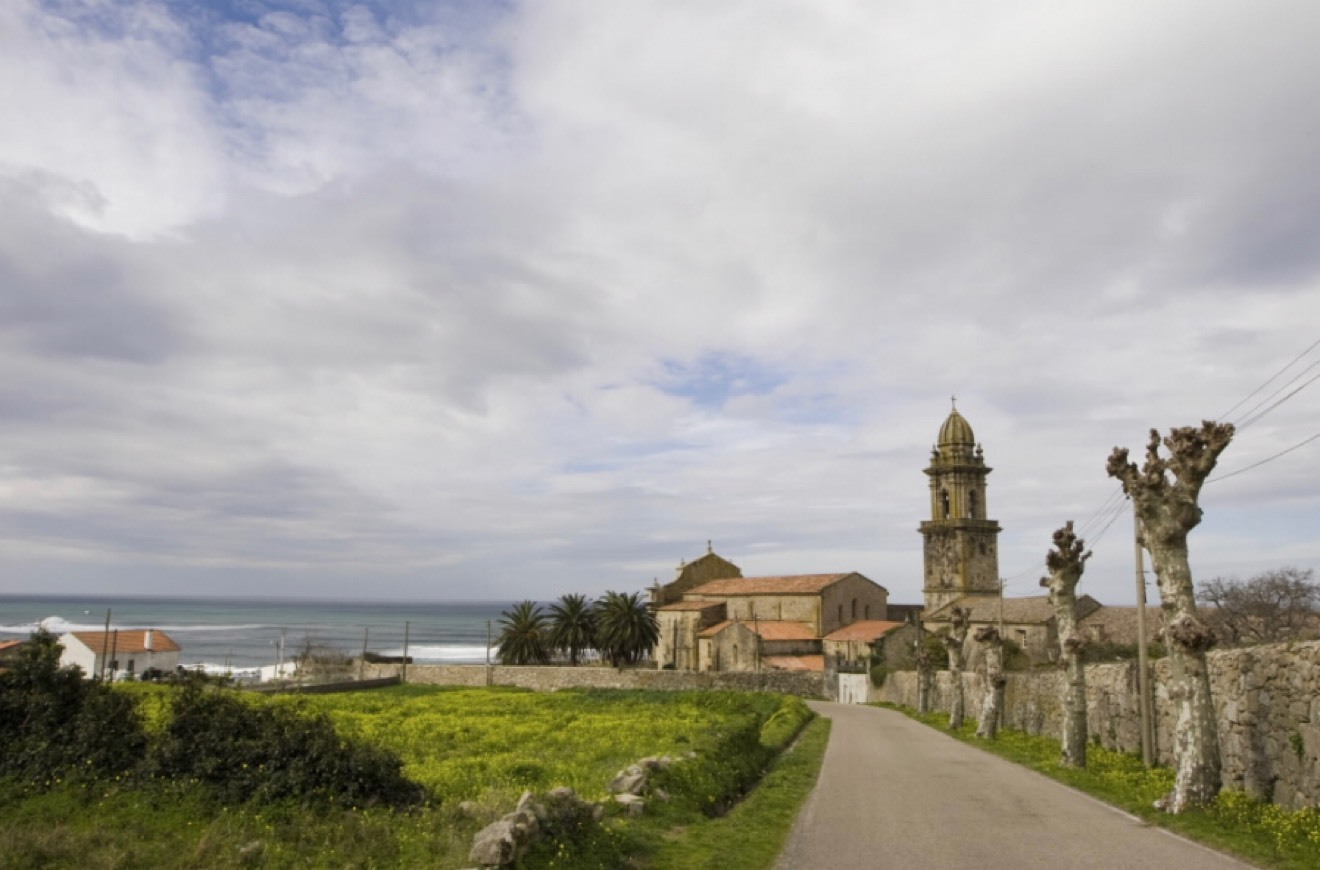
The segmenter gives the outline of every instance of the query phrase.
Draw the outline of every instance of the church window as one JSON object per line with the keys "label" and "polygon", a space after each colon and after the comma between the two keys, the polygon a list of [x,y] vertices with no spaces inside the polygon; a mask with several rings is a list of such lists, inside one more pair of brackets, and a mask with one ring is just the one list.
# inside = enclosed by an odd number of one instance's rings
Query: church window
{"label": "church window", "polygon": [[978,494],[976,490],[971,490],[968,497],[969,501],[968,508],[968,518],[974,518],[977,516],[978,508]]}
{"label": "church window", "polygon": [[951,503],[948,491],[942,489],[940,495],[943,517],[948,519],[951,515]]}

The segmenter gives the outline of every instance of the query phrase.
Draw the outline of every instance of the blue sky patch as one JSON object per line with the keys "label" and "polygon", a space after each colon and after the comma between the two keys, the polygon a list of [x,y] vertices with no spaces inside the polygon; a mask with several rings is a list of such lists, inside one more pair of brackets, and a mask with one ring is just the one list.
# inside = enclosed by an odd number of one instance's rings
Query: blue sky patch
{"label": "blue sky patch", "polygon": [[721,408],[731,398],[744,395],[766,395],[787,381],[787,376],[775,368],[743,355],[711,351],[690,362],[668,360],[662,361],[663,375],[654,385],[666,394],[690,399],[699,406],[706,408]]}

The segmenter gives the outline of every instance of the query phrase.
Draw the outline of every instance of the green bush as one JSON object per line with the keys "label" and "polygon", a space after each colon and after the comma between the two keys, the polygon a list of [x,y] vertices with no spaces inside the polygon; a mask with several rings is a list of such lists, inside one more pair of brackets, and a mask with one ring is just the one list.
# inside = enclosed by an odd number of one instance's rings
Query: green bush
{"label": "green bush", "polygon": [[56,637],[43,629],[33,633],[9,671],[0,675],[0,776],[12,777],[30,787],[45,787],[64,779],[82,780],[121,775],[138,765],[147,742],[133,698],[119,694],[103,683],[86,681],[80,668],[59,666],[61,647]]}
{"label": "green bush", "polygon": [[308,715],[292,707],[244,702],[235,691],[191,683],[181,687],[173,697],[168,722],[150,748],[146,770],[153,777],[197,780],[225,802],[297,800],[349,807],[380,805],[401,807],[419,804],[425,796],[421,787],[401,775],[402,762],[395,754],[374,746],[341,738],[326,715]]}

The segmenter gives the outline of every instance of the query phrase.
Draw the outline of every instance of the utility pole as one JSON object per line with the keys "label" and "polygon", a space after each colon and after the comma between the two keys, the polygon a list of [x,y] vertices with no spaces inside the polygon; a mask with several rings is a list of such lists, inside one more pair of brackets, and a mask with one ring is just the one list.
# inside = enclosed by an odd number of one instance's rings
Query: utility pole
{"label": "utility pole", "polygon": [[998,630],[1001,641],[1004,637],[1004,591],[1006,584],[1005,578],[999,578],[998,621]]}
{"label": "utility pole", "polygon": [[409,636],[410,622],[405,620],[405,627],[402,665],[401,682],[406,683],[407,668],[408,662]]}
{"label": "utility pole", "polygon": [[491,658],[490,654],[492,639],[492,625],[491,620],[487,619],[487,632],[486,653],[485,657],[486,663],[486,686],[489,688],[492,684]]}
{"label": "utility pole", "polygon": [[[110,655],[113,663],[117,663],[117,650],[118,630],[113,630]],[[114,671],[115,669],[112,665],[110,672],[110,681],[113,682],[115,676]]]}
{"label": "utility pole", "polygon": [[1148,768],[1153,766],[1153,735],[1145,611],[1146,605],[1146,595],[1143,551],[1140,522],[1134,499],[1133,501],[1136,593],[1137,609],[1138,683],[1142,755],[1144,765]]}
{"label": "utility pole", "polygon": [[103,645],[101,659],[101,667],[97,678],[103,682],[105,678],[105,672],[109,663],[108,654],[110,635],[111,609],[107,608],[105,627],[105,631],[103,635]]}
{"label": "utility pole", "polygon": [[364,680],[364,675],[365,661],[368,649],[369,630],[369,626],[364,626],[364,636],[362,654],[360,658],[359,669],[359,681]]}

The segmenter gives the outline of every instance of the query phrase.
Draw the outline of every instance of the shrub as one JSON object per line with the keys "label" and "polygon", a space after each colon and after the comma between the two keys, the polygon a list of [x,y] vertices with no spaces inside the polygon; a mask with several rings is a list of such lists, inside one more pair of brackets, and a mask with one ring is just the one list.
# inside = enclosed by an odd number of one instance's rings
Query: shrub
{"label": "shrub", "polygon": [[59,667],[61,646],[55,636],[44,630],[34,632],[9,671],[0,676],[0,776],[11,776],[31,786],[45,786],[63,779],[83,779],[119,775],[132,769],[140,759],[147,742],[134,700],[111,689],[108,685],[86,681],[79,667]]}
{"label": "shrub", "polygon": [[403,807],[422,802],[423,789],[401,775],[402,761],[388,750],[341,738],[325,715],[307,715],[291,707],[246,703],[233,690],[208,688],[194,682],[182,686],[172,699],[170,719],[152,747],[146,770],[155,777],[196,779],[225,802],[296,800],[350,807],[382,805]]}

